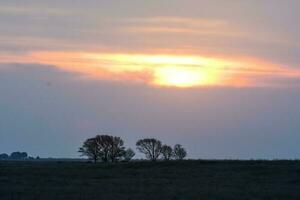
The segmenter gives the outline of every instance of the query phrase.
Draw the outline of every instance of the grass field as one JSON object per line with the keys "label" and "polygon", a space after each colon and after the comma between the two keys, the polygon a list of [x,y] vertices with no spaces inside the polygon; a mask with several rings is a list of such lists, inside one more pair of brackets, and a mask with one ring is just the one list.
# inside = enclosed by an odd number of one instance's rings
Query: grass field
{"label": "grass field", "polygon": [[11,162],[0,162],[0,200],[50,200],[88,200],[101,199],[105,200],[116,199],[128,199],[144,200],[151,199],[155,200],[166,199],[240,199],[300,199],[300,161],[208,161],[156,162],[158,163],[144,162],[121,163],[115,164],[98,164],[79,162],[48,162],[44,161],[34,162]]}

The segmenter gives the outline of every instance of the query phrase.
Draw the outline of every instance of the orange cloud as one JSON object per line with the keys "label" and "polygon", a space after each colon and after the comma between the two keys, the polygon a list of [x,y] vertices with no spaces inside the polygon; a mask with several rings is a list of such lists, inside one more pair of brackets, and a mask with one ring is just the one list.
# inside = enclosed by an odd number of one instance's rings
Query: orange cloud
{"label": "orange cloud", "polygon": [[293,42],[288,40],[284,39],[283,40],[284,36],[278,33],[257,29],[251,31],[250,32],[248,28],[234,22],[221,19],[199,18],[180,17],[164,16],[160,16],[156,17],[134,18],[123,19],[115,21],[120,23],[119,28],[115,29],[120,32],[132,34],[136,35],[145,34],[152,36],[156,36],[173,35],[179,37],[183,37],[179,39],[181,41],[185,40],[182,38],[189,39],[194,36],[193,40],[197,41],[197,37],[201,36],[205,36],[205,40],[209,42],[213,42],[216,40],[226,40],[226,38],[238,39],[242,39],[248,41],[255,41],[261,43],[279,44],[286,46],[294,46]]}
{"label": "orange cloud", "polygon": [[300,78],[300,70],[285,68],[281,66],[253,59],[233,58],[220,58],[204,57],[196,55],[139,54],[101,53],[79,52],[34,52],[26,55],[14,55],[0,56],[1,62],[39,63],[56,66],[61,69],[80,74],[87,78],[92,79],[139,82],[158,87],[177,87],[181,88],[194,87],[218,87],[223,86],[230,87],[263,86],[263,81],[264,77]]}
{"label": "orange cloud", "polygon": [[235,31],[232,26],[232,25],[227,22],[222,20],[206,19],[183,18],[181,17],[154,17],[150,18],[143,18],[125,19],[120,21],[124,23],[120,30],[131,33],[140,33],[163,34],[169,34],[174,33],[172,34],[193,35],[206,35],[233,36],[237,37],[243,35],[243,33],[235,28]]}

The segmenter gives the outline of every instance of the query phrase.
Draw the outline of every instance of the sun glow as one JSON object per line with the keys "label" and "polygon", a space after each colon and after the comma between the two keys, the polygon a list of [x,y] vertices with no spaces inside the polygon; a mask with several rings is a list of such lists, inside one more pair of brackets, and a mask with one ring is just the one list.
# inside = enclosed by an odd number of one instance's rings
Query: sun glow
{"label": "sun glow", "polygon": [[216,85],[227,75],[223,74],[223,78],[220,69],[230,65],[233,63],[219,60],[201,57],[191,56],[160,55],[145,55],[115,54],[117,55],[105,54],[100,55],[94,54],[88,54],[84,57],[101,62],[106,61],[114,64],[115,68],[110,65],[108,70],[115,72],[151,72],[152,76],[150,83],[157,86],[168,87],[177,87],[181,88],[201,86]]}
{"label": "sun glow", "polygon": [[84,52],[33,52],[30,54],[13,56],[9,57],[0,55],[0,62],[10,62],[35,63],[51,65],[67,71],[74,72],[80,75],[79,77],[90,79],[96,79],[112,81],[123,81],[143,83],[157,87],[171,87],[180,88],[225,86],[234,87],[246,87],[256,85],[264,85],[264,82],[258,82],[267,77],[280,77],[287,78],[300,77],[300,72],[296,70],[288,69],[281,66],[253,59],[233,58],[216,58],[193,55],[187,55],[145,54],[94,53]]}
{"label": "sun glow", "polygon": [[212,84],[216,81],[217,77],[215,76],[207,70],[202,69],[198,69],[194,67],[190,68],[191,67],[161,67],[163,68],[158,68],[155,70],[154,77],[154,84],[163,86],[174,87],[178,87],[182,88],[187,87],[202,86],[210,84]]}

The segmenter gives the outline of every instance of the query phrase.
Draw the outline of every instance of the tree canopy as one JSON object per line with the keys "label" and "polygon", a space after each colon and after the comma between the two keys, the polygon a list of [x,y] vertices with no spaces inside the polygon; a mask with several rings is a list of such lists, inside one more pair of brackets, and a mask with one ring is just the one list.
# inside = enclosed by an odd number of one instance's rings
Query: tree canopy
{"label": "tree canopy", "polygon": [[162,151],[162,156],[164,160],[170,160],[173,156],[173,151],[172,147],[167,145],[163,145],[162,148],[161,153]]}
{"label": "tree canopy", "polygon": [[153,161],[156,161],[161,154],[162,149],[162,145],[161,141],[158,140],[153,138],[148,138],[144,139],[141,139],[136,142],[136,144],[137,148],[140,152],[145,154],[147,158]]}
{"label": "tree canopy", "polygon": [[88,139],[84,142],[82,147],[79,150],[80,154],[81,152],[83,156],[86,156],[96,162],[100,160],[104,162],[114,162],[120,160],[123,155],[124,157],[125,151],[124,143],[123,141],[120,137],[116,137],[108,135],[98,135],[96,136]]}
{"label": "tree canopy", "polygon": [[184,159],[187,155],[187,154],[186,150],[181,146],[183,145],[177,144],[174,146],[174,155],[175,159],[180,160]]}

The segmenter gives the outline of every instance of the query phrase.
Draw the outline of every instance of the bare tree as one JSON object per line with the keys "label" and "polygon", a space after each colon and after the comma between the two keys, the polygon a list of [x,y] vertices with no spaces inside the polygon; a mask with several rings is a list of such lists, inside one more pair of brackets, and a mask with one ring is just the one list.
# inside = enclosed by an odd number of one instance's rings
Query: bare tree
{"label": "bare tree", "polygon": [[83,156],[86,156],[95,161],[93,162],[97,162],[97,160],[101,160],[104,162],[109,162],[109,161],[113,162],[117,161],[123,156],[125,151],[123,146],[124,144],[123,140],[119,137],[117,137],[106,135],[97,135],[96,137],[87,139],[79,150],[80,154],[81,152]]}
{"label": "bare tree", "polygon": [[172,147],[167,145],[163,145],[162,148],[161,153],[162,151],[162,156],[164,160],[170,160],[173,156],[173,151]]}
{"label": "bare tree", "polygon": [[159,157],[161,153],[162,147],[161,141],[158,140],[153,138],[145,138],[147,139],[142,139],[138,140],[136,144],[137,148],[140,152],[145,154],[147,159],[149,159],[152,161],[156,161],[158,157]]}
{"label": "bare tree", "polygon": [[91,159],[96,163],[100,156],[100,151],[98,143],[96,139],[97,138],[89,138],[84,142],[82,147],[79,150],[79,152],[83,155],[81,156],[86,156],[90,159]]}
{"label": "bare tree", "polygon": [[174,146],[174,155],[175,159],[179,160],[183,160],[186,156],[187,154],[186,150],[181,146],[183,145],[177,144]]}
{"label": "bare tree", "polygon": [[109,139],[109,153],[108,153],[110,161],[113,162],[119,161],[124,155],[125,153],[125,149],[123,140],[119,137],[114,137],[110,136]]}
{"label": "bare tree", "polygon": [[125,152],[124,157],[124,161],[128,162],[135,156],[135,152],[130,148],[128,148]]}

